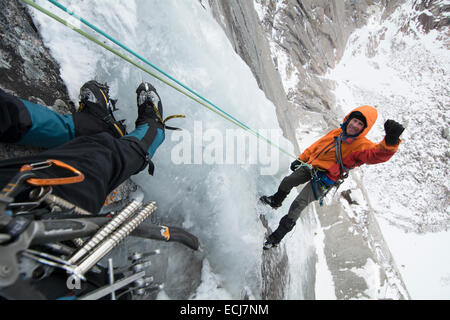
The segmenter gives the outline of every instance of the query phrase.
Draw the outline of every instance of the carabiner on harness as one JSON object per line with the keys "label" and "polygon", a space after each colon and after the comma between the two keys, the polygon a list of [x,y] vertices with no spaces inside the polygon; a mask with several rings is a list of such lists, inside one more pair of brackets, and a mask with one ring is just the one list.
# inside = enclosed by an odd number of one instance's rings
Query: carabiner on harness
{"label": "carabiner on harness", "polygon": [[[343,137],[342,134],[335,138],[336,160],[339,166],[340,174],[339,179],[331,185],[326,184],[322,180],[318,175],[319,170],[313,168],[312,173],[313,189],[316,200],[320,200],[319,201],[321,207],[323,204],[323,200],[333,186],[336,188],[335,194],[338,189],[347,177],[348,178],[350,168],[345,167],[343,163],[342,156],[342,141]],[[322,190],[322,194],[323,195],[319,196],[317,190],[319,186]]]}
{"label": "carabiner on harness", "polygon": [[45,179],[31,178],[26,180],[27,183],[33,186],[51,186],[71,184],[82,182],[85,179],[84,174],[79,171],[71,166],[61,161],[57,160],[46,160],[48,161],[33,164],[25,165],[20,169],[20,173],[31,171],[35,171],[40,170],[54,166],[62,168],[68,170],[75,175],[71,177],[59,178],[53,178]]}
{"label": "carabiner on harness", "polygon": [[[82,182],[85,178],[82,173],[69,165],[63,162],[56,160],[48,160],[46,161],[22,166],[20,170],[0,192],[0,225],[6,225],[10,220],[10,218],[6,212],[6,209],[14,202],[14,198],[31,185],[37,187],[44,187],[69,184]],[[52,166],[56,166],[67,170],[75,174],[71,177],[61,178],[41,179],[36,177],[36,171],[45,169]],[[36,201],[31,203],[34,207]]]}

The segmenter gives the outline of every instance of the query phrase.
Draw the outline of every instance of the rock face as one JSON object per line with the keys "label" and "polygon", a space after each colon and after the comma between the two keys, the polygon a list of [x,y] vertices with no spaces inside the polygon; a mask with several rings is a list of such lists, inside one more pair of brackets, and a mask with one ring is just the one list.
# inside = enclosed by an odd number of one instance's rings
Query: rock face
{"label": "rock face", "polygon": [[[261,0],[256,2],[260,5],[261,17],[265,32],[270,39],[277,51],[285,52],[290,62],[287,66],[288,70],[280,70],[288,76],[296,78],[297,82],[285,89],[291,103],[303,109],[326,114],[329,110],[333,110],[334,98],[329,91],[333,84],[320,78],[329,68],[333,68],[343,55],[348,38],[355,29],[364,26],[374,7],[382,7],[385,15],[389,15],[400,1],[381,1],[377,0],[359,1],[341,1],[337,0],[329,1],[322,0],[296,1],[292,0],[284,1],[273,1]],[[274,57],[274,63],[278,65],[277,57]]]}
{"label": "rock face", "polygon": [[[59,74],[59,66],[42,42],[39,33],[27,11],[19,1],[16,0],[0,3],[0,86],[4,89],[12,91],[24,99],[35,99],[39,97],[45,105],[53,105],[56,99],[61,99],[66,101],[70,101],[66,88]],[[60,111],[70,112],[69,108]]]}
{"label": "rock face", "polygon": [[[38,31],[24,6],[17,0],[5,1],[0,3],[0,87],[4,90],[24,99],[44,105],[54,106],[54,110],[63,113],[67,113],[74,109],[71,105],[67,90],[59,72],[60,67],[43,43]],[[40,149],[22,147],[14,145],[0,144],[0,159],[10,158],[16,156],[36,153]]]}
{"label": "rock face", "polygon": [[226,33],[235,50],[250,67],[256,79],[259,86],[265,93],[268,99],[272,101],[277,107],[276,111],[279,122],[284,134],[294,145],[295,151],[299,152],[294,133],[295,130],[289,118],[292,108],[287,99],[280,76],[273,63],[269,43],[259,22],[258,16],[251,1],[229,0],[231,1],[211,0],[208,2],[213,14]]}
{"label": "rock face", "polygon": [[[415,4],[415,9],[419,11],[424,11],[418,17],[417,19],[423,27],[425,32],[427,33],[431,30],[435,29],[438,30],[442,30],[443,27],[450,25],[450,19],[449,15],[450,9],[450,4],[446,4],[439,1],[435,1],[431,0],[423,1],[423,0]],[[449,30],[447,36],[449,35]]]}
{"label": "rock face", "polygon": [[[387,17],[402,0],[383,1],[379,0],[356,1],[322,0],[296,1],[292,0],[276,1],[271,0],[241,1],[228,1],[210,0],[209,3],[217,20],[222,26],[236,50],[252,69],[262,90],[277,107],[280,125],[285,130],[285,136],[297,146],[295,139],[291,139],[292,135],[289,131],[309,111],[322,114],[326,121],[333,119],[334,98],[330,91],[333,87],[332,83],[321,78],[328,68],[333,68],[342,56],[349,36],[355,29],[364,25],[374,6],[382,7]],[[289,83],[282,83],[280,75],[286,79],[290,79]],[[258,14],[260,21],[255,26],[255,19]],[[285,96],[281,96],[284,90]]]}

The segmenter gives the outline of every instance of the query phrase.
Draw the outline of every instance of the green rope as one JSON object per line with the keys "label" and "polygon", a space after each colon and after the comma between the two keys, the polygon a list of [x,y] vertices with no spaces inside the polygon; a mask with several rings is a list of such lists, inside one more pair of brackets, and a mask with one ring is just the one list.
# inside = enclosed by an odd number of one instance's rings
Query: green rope
{"label": "green rope", "polygon": [[[159,76],[153,72],[135,62],[121,53],[102,42],[56,15],[30,0],[21,0],[25,3],[31,6],[50,17],[71,29],[84,37],[100,46],[123,59],[124,60],[152,76],[164,83],[198,103],[239,127],[255,135],[256,137],[265,141],[269,144],[275,147],[288,156],[293,158],[298,159],[295,155],[293,155],[267,138],[261,135],[238,120],[227,114],[227,113],[213,105],[214,107],[211,106],[182,90],[173,84]],[[190,89],[187,89],[204,100],[205,100]],[[178,83],[186,88],[185,86],[176,81]],[[125,47],[122,44],[121,47]],[[114,39],[113,41],[117,43]],[[157,70],[161,72],[158,68]]]}

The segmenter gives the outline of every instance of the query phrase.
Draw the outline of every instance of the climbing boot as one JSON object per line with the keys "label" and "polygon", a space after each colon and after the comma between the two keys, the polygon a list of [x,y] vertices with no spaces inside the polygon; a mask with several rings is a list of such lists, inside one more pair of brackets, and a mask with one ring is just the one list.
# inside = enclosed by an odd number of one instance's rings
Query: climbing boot
{"label": "climbing boot", "polygon": [[138,87],[136,91],[137,97],[138,117],[136,121],[136,127],[143,124],[148,122],[150,120],[154,120],[155,122],[163,124],[163,109],[161,100],[155,88],[151,84],[147,82],[142,82]]}
{"label": "climbing boot", "polygon": [[122,137],[127,134],[126,128],[124,124],[124,120],[118,121],[115,118],[113,112],[117,110],[115,106],[116,101],[111,99],[109,95],[109,88],[107,84],[102,84],[94,80],[92,80],[87,82],[80,88],[79,105],[77,112],[73,115],[75,126],[77,136],[84,135],[94,134],[99,132],[108,131],[115,137]]}
{"label": "climbing boot", "polygon": [[136,121],[136,127],[137,127],[152,120],[157,123],[161,124],[163,129],[174,130],[181,130],[180,128],[168,126],[166,123],[168,120],[176,118],[185,118],[185,115],[172,115],[167,117],[163,120],[163,109],[162,105],[161,100],[155,88],[151,84],[147,82],[142,82],[138,87],[136,91],[137,95],[138,117]]}
{"label": "climbing boot", "polygon": [[291,231],[296,224],[293,220],[286,215],[280,221],[278,228],[270,235],[269,235],[264,244],[263,249],[266,250],[271,249],[269,248],[277,247],[286,234]]}
{"label": "climbing boot", "polygon": [[262,196],[260,199],[260,201],[270,206],[275,209],[276,209],[282,206],[282,203],[289,193],[284,192],[280,190],[278,190],[274,195],[270,196]]}

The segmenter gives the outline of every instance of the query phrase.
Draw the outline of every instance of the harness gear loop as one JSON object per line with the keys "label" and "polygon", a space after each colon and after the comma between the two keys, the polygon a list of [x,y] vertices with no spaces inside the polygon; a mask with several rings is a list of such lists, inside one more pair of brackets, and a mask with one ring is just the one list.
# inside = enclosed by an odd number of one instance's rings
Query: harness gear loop
{"label": "harness gear loop", "polygon": [[46,160],[48,161],[33,164],[29,164],[25,165],[20,169],[20,173],[31,171],[35,171],[44,169],[52,166],[56,166],[68,170],[75,175],[71,177],[59,178],[51,178],[47,179],[33,178],[26,180],[27,183],[33,186],[50,186],[72,184],[82,182],[85,178],[84,174],[71,166],[61,161],[57,160]]}

